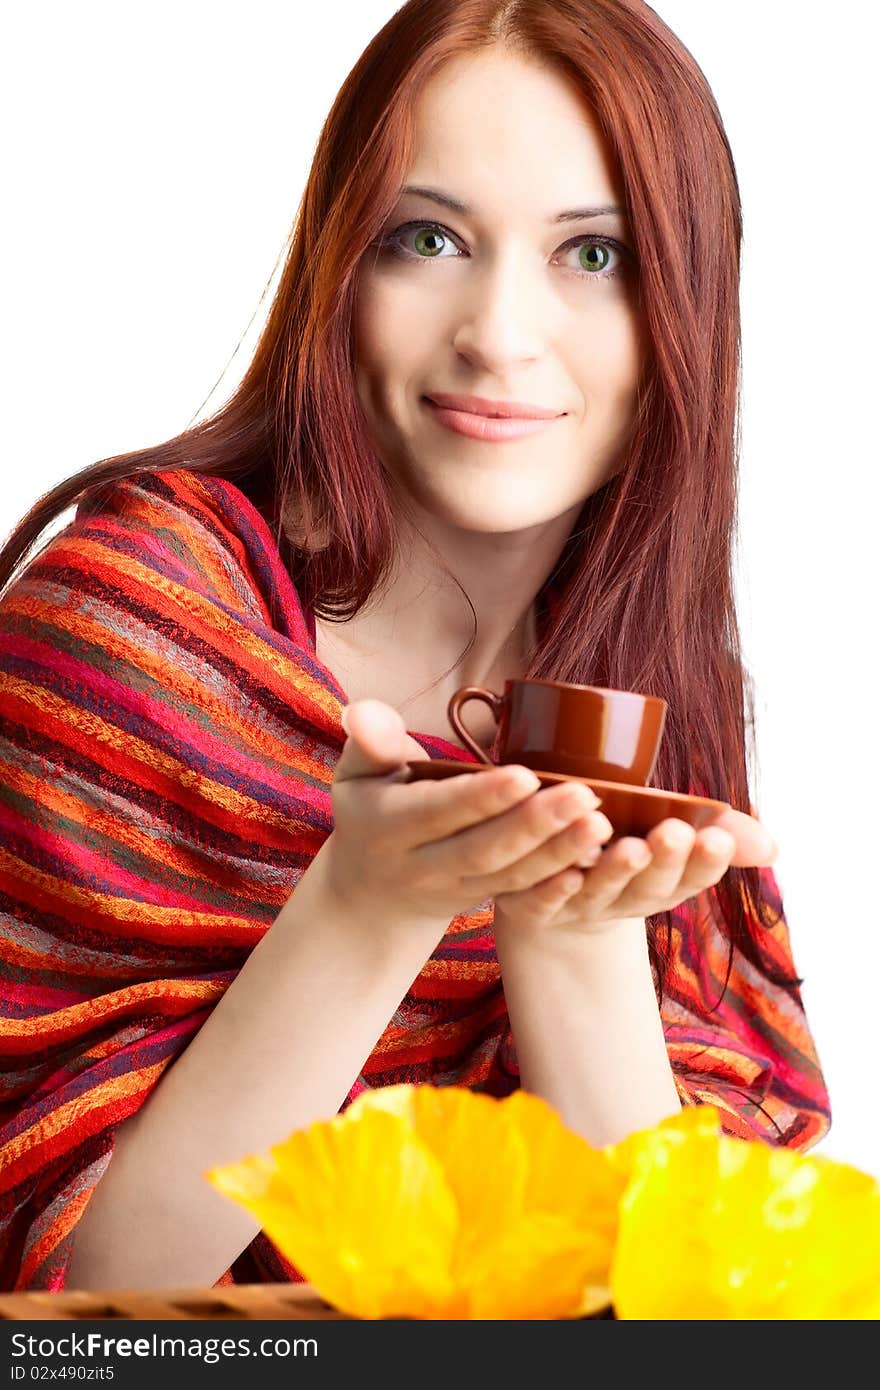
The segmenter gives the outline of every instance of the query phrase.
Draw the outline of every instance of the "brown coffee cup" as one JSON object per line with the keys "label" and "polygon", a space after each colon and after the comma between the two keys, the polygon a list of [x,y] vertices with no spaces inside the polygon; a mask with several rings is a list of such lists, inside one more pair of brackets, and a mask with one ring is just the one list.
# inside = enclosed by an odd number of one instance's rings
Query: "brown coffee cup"
{"label": "brown coffee cup", "polygon": [[[612,782],[647,786],[656,765],[668,706],[661,698],[634,692],[543,680],[508,679],[503,696],[480,686],[465,686],[456,691],[448,705],[448,719],[460,741],[485,763],[518,763],[534,770]],[[493,749],[498,757],[490,757],[464,728],[460,715],[464,703],[477,698],[489,706],[499,726]]]}

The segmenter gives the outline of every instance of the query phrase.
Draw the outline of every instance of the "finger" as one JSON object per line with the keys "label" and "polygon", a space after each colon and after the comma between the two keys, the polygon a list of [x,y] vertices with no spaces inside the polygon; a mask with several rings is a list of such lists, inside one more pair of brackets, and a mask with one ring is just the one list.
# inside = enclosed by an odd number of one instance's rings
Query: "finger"
{"label": "finger", "polygon": [[757,818],[729,807],[713,816],[711,825],[732,834],[736,847],[730,863],[737,867],[754,866],[768,866],[775,862],[778,855],[778,844]]}
{"label": "finger", "polygon": [[403,719],[394,707],[376,699],[365,699],[350,703],[343,711],[342,718],[347,737],[334,772],[334,784],[338,785],[361,777],[380,777],[404,768],[408,760],[427,759],[427,754],[407,733]]}
{"label": "finger", "polygon": [[[447,838],[423,845],[419,853],[420,864],[429,872],[456,872],[462,878],[472,878],[485,884],[485,892],[492,892],[491,882],[498,874],[530,856],[540,846],[569,828],[576,820],[589,816],[599,800],[586,784],[564,784],[544,789],[532,795],[494,819]],[[520,886],[527,886],[561,866],[552,862],[544,873],[532,873],[531,879]],[[577,857],[578,848],[569,841],[563,866]],[[512,883],[505,880],[504,891],[513,891]],[[550,851],[545,858],[552,861],[553,855]]]}
{"label": "finger", "polygon": [[717,883],[730,866],[736,847],[733,836],[715,825],[698,833],[683,871],[680,887],[682,899]]}
{"label": "finger", "polygon": [[499,893],[494,895],[496,914],[515,910],[518,923],[535,924],[555,917],[566,901],[576,895],[583,882],[583,874],[578,870],[567,868],[554,874],[549,878],[533,884],[530,888],[512,893]]}
{"label": "finger", "polygon": [[383,844],[393,845],[395,852],[415,850],[439,841],[445,842],[470,828],[504,814],[540,789],[540,781],[532,771],[519,765],[506,766],[465,773],[440,780],[400,781],[363,777],[334,787],[334,815],[344,816],[353,790],[365,800],[357,811],[371,825],[379,850]]}
{"label": "finger", "polygon": [[645,841],[638,837],[623,837],[604,849],[596,865],[585,872],[581,889],[575,895],[574,901],[586,907],[590,913],[600,913],[615,904],[647,865],[651,863],[652,855]]}
{"label": "finger", "polygon": [[421,851],[424,862],[435,862],[441,857],[461,858],[463,837],[481,832],[486,839],[497,835],[497,818],[515,813],[518,808],[531,801],[540,790],[541,784],[535,773],[519,764],[500,767],[453,777],[434,783],[421,783],[418,790],[426,792],[419,808],[419,823],[410,843]]}
{"label": "finger", "polygon": [[661,902],[674,897],[682,879],[696,836],[694,828],[678,818],[667,818],[651,829],[646,837],[645,843],[651,854],[651,860],[639,873],[637,882],[632,884],[632,889],[647,900]]}
{"label": "finger", "polygon": [[[524,892],[548,880],[555,880],[567,870],[574,870],[594,864],[601,854],[603,844],[613,835],[613,828],[607,818],[598,810],[580,818],[550,838],[542,840],[535,848],[518,858],[511,858],[491,872],[504,874],[503,893]],[[492,893],[491,879],[485,892]]]}
{"label": "finger", "polygon": [[[730,835],[713,827],[701,832],[695,837],[690,852],[682,863],[681,851],[673,847],[676,829],[682,822],[663,822],[664,835],[649,836],[642,844],[643,861],[639,859],[639,840],[619,841],[624,856],[629,855],[629,864],[637,866],[627,877],[624,863],[617,878],[617,898],[598,897],[600,884],[593,885],[598,907],[620,915],[647,914],[677,906],[718,881],[729,866],[735,843]],[[619,850],[617,845],[605,853],[600,867],[606,876],[614,868],[611,856]],[[666,904],[667,908],[658,907],[659,902]],[[586,877],[588,885],[593,873]]]}
{"label": "finger", "polygon": [[717,829],[703,831],[699,837],[692,826],[676,818],[667,818],[649,832],[645,842],[652,858],[631,880],[624,890],[626,903],[630,906],[641,903],[680,903],[699,891],[718,881],[728,866],[734,849],[734,840],[727,832]]}

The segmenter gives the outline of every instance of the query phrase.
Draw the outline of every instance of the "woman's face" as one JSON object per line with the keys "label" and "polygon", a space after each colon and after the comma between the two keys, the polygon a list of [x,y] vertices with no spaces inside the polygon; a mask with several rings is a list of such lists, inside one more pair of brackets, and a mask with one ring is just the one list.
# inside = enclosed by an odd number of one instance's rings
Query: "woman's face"
{"label": "woman's face", "polygon": [[[361,265],[354,315],[355,378],[372,442],[393,475],[429,514],[468,531],[519,531],[573,512],[618,470],[632,424],[645,348],[632,239],[623,212],[558,219],[566,210],[622,206],[621,191],[603,135],[577,94],[557,75],[496,49],[452,62],[424,90],[415,111],[415,147],[405,184],[424,186],[466,205],[469,211],[455,210],[423,194],[404,193],[382,229],[384,244]],[[442,392],[541,405],[556,416],[536,433],[498,443],[466,436],[447,427],[425,397]]]}

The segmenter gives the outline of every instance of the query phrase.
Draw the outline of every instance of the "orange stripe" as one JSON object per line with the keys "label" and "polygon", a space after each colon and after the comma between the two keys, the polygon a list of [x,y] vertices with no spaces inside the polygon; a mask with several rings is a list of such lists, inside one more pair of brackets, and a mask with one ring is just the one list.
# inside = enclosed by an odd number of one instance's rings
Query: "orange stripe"
{"label": "orange stripe", "polygon": [[[245,626],[237,615],[224,612],[214,599],[202,595],[196,589],[173,580],[154,569],[86,534],[80,537],[62,537],[51,557],[52,566],[61,564],[81,570],[131,593],[149,594],[157,616],[173,618],[179,624],[181,607],[186,610],[188,632],[220,650],[233,648],[246,654],[252,669],[259,670],[261,682],[281,698],[290,698],[292,683],[314,706],[323,710],[333,722],[337,722],[342,708],[340,701],[321,681]],[[47,567],[38,577],[51,580],[51,570]],[[162,675],[166,681],[172,673],[165,667]],[[162,516],[161,525],[167,525],[167,516]],[[102,643],[108,634],[102,629]]]}
{"label": "orange stripe", "polygon": [[[251,821],[274,826],[289,832],[292,823],[290,817],[196,770],[136,736],[130,731],[103,720],[89,711],[72,706],[68,701],[50,691],[12,676],[0,674],[0,695],[6,694],[24,705],[25,709],[20,715],[14,702],[6,707],[7,717],[18,717],[39,732],[44,732],[79,750],[87,741],[94,745],[90,750],[91,757],[100,745],[113,759],[104,765],[116,771],[120,758],[160,774],[166,779],[171,794],[183,787],[224,811]],[[39,709],[46,717],[45,724],[28,717],[31,708]],[[76,742],[71,745],[69,737],[72,729]],[[326,768],[322,768],[322,776],[327,778]]]}
{"label": "orange stripe", "polygon": [[[34,621],[60,628],[68,635],[88,645],[93,645],[113,659],[154,680],[164,690],[172,688],[176,698],[209,715],[214,733],[227,731],[232,742],[251,746],[267,759],[289,766],[291,752],[289,740],[237,715],[234,708],[197,677],[180,668],[181,655],[175,644],[150,626],[147,615],[139,620],[149,631],[150,642],[162,644],[165,655],[124,636],[103,622],[83,612],[60,608],[59,604],[19,590],[8,603],[8,612],[21,614]],[[229,621],[228,650],[249,652],[250,658],[262,667],[269,648],[239,623]],[[285,685],[289,694],[290,684],[299,671],[272,649],[281,666],[286,665]],[[326,767],[315,760],[310,770],[307,760],[297,771],[312,771],[315,776],[326,777]],[[246,634],[251,640],[248,645],[241,640]],[[155,696],[147,692],[147,698],[154,700]],[[125,686],[124,675],[119,677]],[[82,658],[88,663],[87,653]]]}
{"label": "orange stripe", "polygon": [[80,906],[84,914],[82,921],[91,923],[99,930],[110,930],[108,923],[118,923],[122,937],[136,935],[151,942],[180,944],[182,928],[191,933],[186,945],[256,945],[271,924],[252,921],[243,917],[183,908],[166,907],[157,903],[144,902],[64,883],[8,853],[0,847],[0,870],[15,876],[17,883],[32,886],[40,896],[35,905],[42,905],[48,910],[58,910],[53,904],[62,903]]}
{"label": "orange stripe", "polygon": [[[78,1034],[84,1028],[95,1027],[112,1020],[122,1018],[139,1006],[154,1000],[162,1001],[165,1013],[178,1014],[192,1011],[193,1004],[201,1006],[215,1002],[225,993],[226,985],[200,981],[164,979],[143,982],[56,1010],[25,1019],[0,1018],[0,1038],[10,1042],[16,1039],[31,1041],[37,1040],[41,1048]],[[9,1047],[2,1050],[12,1054],[19,1049]]]}
{"label": "orange stripe", "polygon": [[15,1166],[23,1166],[26,1160],[52,1141],[63,1138],[69,1126],[81,1140],[87,1134],[99,1133],[101,1127],[91,1124],[86,1130],[83,1123],[86,1114],[91,1119],[108,1107],[117,1105],[120,1099],[133,1096],[152,1086],[170,1062],[166,1060],[124,1076],[111,1078],[97,1085],[84,1096],[79,1096],[61,1104],[6,1144],[2,1150],[3,1162],[0,1166],[1,1191],[8,1191],[22,1179]]}

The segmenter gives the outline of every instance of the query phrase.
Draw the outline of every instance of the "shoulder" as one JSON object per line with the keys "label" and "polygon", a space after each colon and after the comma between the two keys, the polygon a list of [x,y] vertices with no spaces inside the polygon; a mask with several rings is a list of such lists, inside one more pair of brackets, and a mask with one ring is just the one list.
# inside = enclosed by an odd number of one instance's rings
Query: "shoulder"
{"label": "shoulder", "polygon": [[[287,731],[332,723],[339,700],[329,692],[329,678],[313,663],[300,603],[266,525],[256,508],[229,481],[180,470],[140,474],[103,487],[79,502],[74,519],[28,562],[0,597],[0,729],[15,727],[26,741],[39,723],[76,730],[87,741],[100,737],[108,722],[150,742],[161,727],[170,740],[165,752],[178,757],[183,749],[214,737],[225,722],[238,720],[249,729],[262,710]],[[294,712],[293,693],[301,697]]]}
{"label": "shoulder", "polygon": [[71,559],[79,552],[115,570],[123,581],[130,584],[167,580],[170,588],[179,583],[229,601],[236,598],[250,604],[250,585],[243,583],[253,525],[248,510],[259,516],[241,493],[225,480],[185,470],[142,473],[107,485],[86,496],[77,507],[75,520],[60,536],[71,549]]}
{"label": "shoulder", "polygon": [[91,490],[78,504],[73,520],[53,537],[24,568],[1,599],[4,606],[16,595],[41,591],[47,598],[56,593],[90,593],[107,601],[113,595],[129,603],[154,602],[195,618],[197,606],[208,604],[249,621],[277,629],[298,641],[306,634],[297,595],[266,522],[244,492],[228,479],[184,469],[141,473]]}

